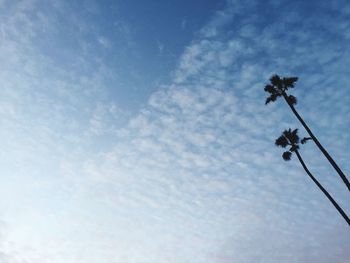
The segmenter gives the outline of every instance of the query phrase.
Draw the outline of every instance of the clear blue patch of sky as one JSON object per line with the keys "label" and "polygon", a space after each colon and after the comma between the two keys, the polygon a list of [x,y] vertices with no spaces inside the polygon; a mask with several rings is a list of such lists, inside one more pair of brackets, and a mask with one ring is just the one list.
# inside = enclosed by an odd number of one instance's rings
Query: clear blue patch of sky
{"label": "clear blue patch of sky", "polygon": [[[121,88],[115,88],[115,92],[112,93],[118,103],[125,107],[132,105],[132,108],[138,104],[145,103],[149,95],[156,89],[159,84],[164,84],[168,81],[171,71],[175,68],[177,60],[185,48],[191,41],[194,35],[218,9],[224,8],[225,1],[217,1],[212,0],[208,1],[171,1],[121,1],[115,6],[112,1],[100,6],[103,16],[99,17],[105,35],[111,38],[111,41],[117,45],[119,50],[123,50],[123,52],[116,55],[109,51],[106,55],[106,61],[120,76],[118,79]],[[128,40],[124,41],[118,39],[120,27],[126,27]],[[123,105],[126,103],[130,105]]]}

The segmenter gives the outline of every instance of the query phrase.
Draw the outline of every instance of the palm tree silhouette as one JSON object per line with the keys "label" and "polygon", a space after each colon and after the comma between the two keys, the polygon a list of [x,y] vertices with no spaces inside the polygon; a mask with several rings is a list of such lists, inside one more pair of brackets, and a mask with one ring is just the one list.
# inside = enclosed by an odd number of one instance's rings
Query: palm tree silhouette
{"label": "palm tree silhouette", "polygon": [[280,137],[275,141],[275,145],[283,148],[290,147],[289,150],[285,151],[282,156],[285,161],[289,161],[291,158],[293,153],[295,153],[298,159],[305,171],[312,180],[325,195],[338,211],[342,216],[350,227],[350,219],[343,210],[323,186],[319,182],[312,174],[306,165],[300,154],[299,149],[299,143],[304,144],[312,138],[307,137],[300,140],[298,134],[298,129],[293,130],[289,129],[284,131]]}
{"label": "palm tree silhouette", "polygon": [[311,130],[304,121],[294,107],[297,103],[297,99],[293,95],[289,95],[286,93],[289,88],[294,88],[295,82],[299,79],[296,77],[291,77],[281,78],[277,75],[275,75],[270,78],[270,84],[266,85],[264,90],[270,94],[270,95],[266,100],[265,104],[269,104],[270,102],[274,102],[279,97],[283,97],[291,109],[294,114],[301,123],[308,133],[311,138],[315,143],[339,175],[347,187],[350,192],[350,183],[346,176],[326,150],[321,144]]}

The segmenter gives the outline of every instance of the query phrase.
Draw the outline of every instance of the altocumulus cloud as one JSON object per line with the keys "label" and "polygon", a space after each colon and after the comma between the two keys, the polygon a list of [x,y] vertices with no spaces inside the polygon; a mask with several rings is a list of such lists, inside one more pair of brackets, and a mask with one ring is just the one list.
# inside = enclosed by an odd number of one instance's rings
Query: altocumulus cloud
{"label": "altocumulus cloud", "polygon": [[[1,63],[3,87],[1,91],[1,165],[2,169],[1,190],[0,258],[7,263],[30,262],[215,262],[219,263],[234,262],[345,262],[349,257],[349,234],[344,223],[304,174],[296,162],[284,163],[272,142],[282,129],[298,125],[282,102],[265,108],[263,86],[272,73],[299,75],[301,79],[295,92],[300,100],[299,109],[344,168],[349,171],[349,135],[345,132],[350,128],[347,84],[349,71],[349,6],[345,1],[331,1],[316,6],[302,1],[228,1],[226,8],[215,13],[210,21],[200,30],[179,59],[172,81],[153,93],[144,107],[123,126],[116,124],[124,112],[108,98],[104,80],[110,77],[109,69],[102,61],[90,58],[82,49],[73,68],[67,69],[36,49],[33,40],[41,29],[35,19],[27,17],[28,9],[39,8],[33,1],[13,7],[11,18],[2,18],[2,31],[1,57],[8,60]],[[345,189],[321,157],[316,156],[311,143],[303,153],[313,169],[346,209],[350,211]],[[85,32],[87,25],[84,21],[72,19],[73,24]],[[78,35],[73,40],[82,47],[88,48],[83,37]],[[28,18],[27,28],[21,29],[17,24]],[[52,20],[49,25],[57,30],[60,26]],[[38,19],[53,19],[43,13]],[[97,31],[96,42],[103,39]],[[12,27],[11,34],[5,30]]]}

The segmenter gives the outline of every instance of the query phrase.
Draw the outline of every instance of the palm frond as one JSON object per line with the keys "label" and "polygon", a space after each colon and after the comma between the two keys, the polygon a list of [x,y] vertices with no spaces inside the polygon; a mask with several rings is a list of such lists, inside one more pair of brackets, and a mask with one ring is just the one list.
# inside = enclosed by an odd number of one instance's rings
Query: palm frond
{"label": "palm frond", "polygon": [[277,101],[276,100],[278,96],[279,95],[273,94],[267,98],[265,102],[265,105],[269,104],[271,102]]}
{"label": "palm frond", "polygon": [[282,86],[282,82],[281,78],[277,75],[273,75],[270,79],[270,81],[272,85],[280,88]]}
{"label": "palm frond", "polygon": [[287,78],[283,78],[283,82],[284,86],[288,89],[289,88],[294,88],[294,86],[295,82],[299,79],[296,77],[285,77]]}
{"label": "palm frond", "polygon": [[283,135],[280,136],[280,137],[276,139],[275,144],[277,146],[284,148],[289,144],[287,138]]}
{"label": "palm frond", "polygon": [[305,137],[301,140],[301,144],[305,144],[308,140],[312,140],[312,138],[310,137]]}
{"label": "palm frond", "polygon": [[299,137],[297,133],[298,133],[298,129],[296,129],[292,131],[290,135],[290,139],[291,143],[293,143],[298,144],[299,142]]}
{"label": "palm frond", "polygon": [[298,129],[293,130],[293,132],[289,127],[289,129],[284,131],[283,134],[288,140],[290,144],[295,144],[299,143],[299,136],[297,135]]}
{"label": "palm frond", "polygon": [[269,84],[265,86],[264,90],[269,93],[272,94],[276,93],[276,92],[275,88],[271,85],[270,86]]}
{"label": "palm frond", "polygon": [[292,153],[288,151],[287,151],[282,154],[282,158],[286,161],[292,160],[291,159]]}
{"label": "palm frond", "polygon": [[297,98],[295,96],[291,95],[289,95],[288,98],[288,103],[290,103],[292,105],[296,105],[297,103]]}
{"label": "palm frond", "polygon": [[290,136],[292,132],[290,128],[288,130],[284,130],[283,133],[283,134],[289,141],[290,137]]}
{"label": "palm frond", "polygon": [[299,146],[297,144],[293,144],[291,148],[290,147],[290,152],[296,152],[294,151],[299,150]]}

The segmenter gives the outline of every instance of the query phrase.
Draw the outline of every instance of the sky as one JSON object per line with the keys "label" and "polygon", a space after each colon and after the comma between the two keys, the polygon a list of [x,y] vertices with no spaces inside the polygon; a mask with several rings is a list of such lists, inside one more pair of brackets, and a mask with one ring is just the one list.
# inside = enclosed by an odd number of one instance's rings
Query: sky
{"label": "sky", "polygon": [[[350,3],[346,0],[315,1],[255,0],[200,0],[108,1],[0,0],[0,261],[4,263],[208,263],[298,263],[347,263],[350,257],[350,229],[331,204],[306,175],[296,158],[286,163],[280,158],[283,150],[274,146],[274,141],[285,128],[299,128],[301,137],[307,135],[283,101],[266,106],[264,88],[272,74],[300,77],[292,92],[298,99],[297,109],[346,174],[350,175],[350,92]],[[335,172],[313,143],[309,142],[299,150],[310,169],[346,211],[350,213],[349,193]]]}

